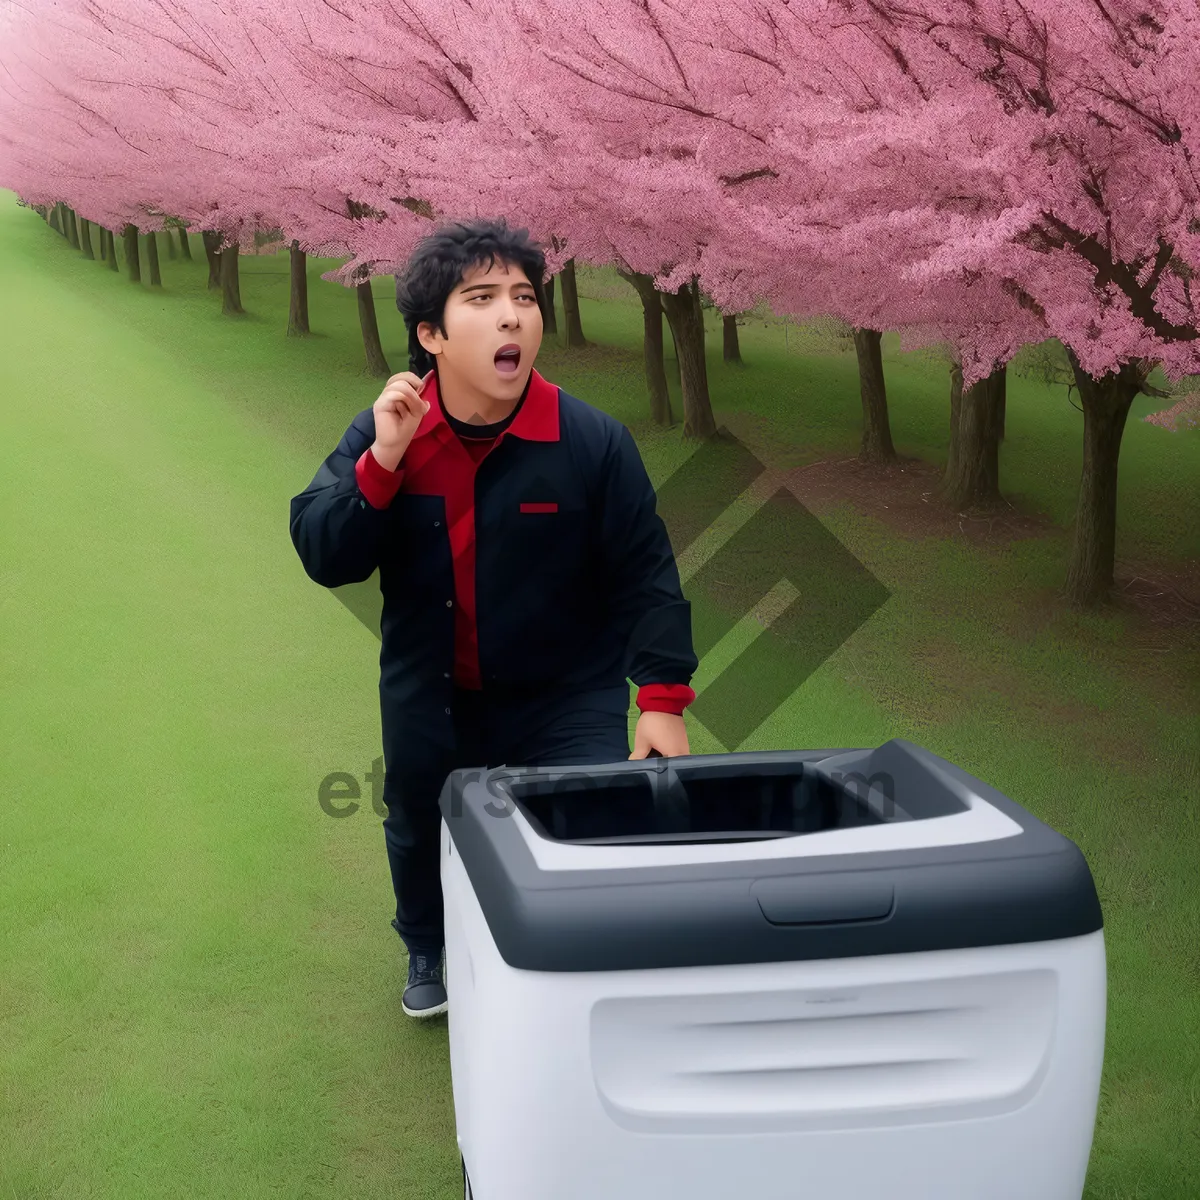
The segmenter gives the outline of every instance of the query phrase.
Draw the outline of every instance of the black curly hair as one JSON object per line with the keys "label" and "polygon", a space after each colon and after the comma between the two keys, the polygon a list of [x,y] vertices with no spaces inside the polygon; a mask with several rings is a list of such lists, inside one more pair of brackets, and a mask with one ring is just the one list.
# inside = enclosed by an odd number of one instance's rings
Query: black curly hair
{"label": "black curly hair", "polygon": [[509,229],[504,218],[496,220],[482,219],[443,226],[420,241],[396,283],[396,303],[409,332],[409,370],[422,377],[434,367],[435,358],[420,343],[416,330],[422,322],[431,322],[445,338],[444,311],[449,295],[473,266],[487,264],[489,268],[497,261],[523,269],[534,288],[538,305],[545,321],[547,302],[544,286],[545,255],[538,245],[530,241],[527,228]]}

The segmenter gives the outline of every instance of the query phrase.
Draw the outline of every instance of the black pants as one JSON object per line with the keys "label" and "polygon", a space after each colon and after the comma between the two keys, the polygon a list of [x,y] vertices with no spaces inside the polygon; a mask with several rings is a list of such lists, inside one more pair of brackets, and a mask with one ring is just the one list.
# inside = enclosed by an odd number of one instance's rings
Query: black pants
{"label": "black pants", "polygon": [[452,750],[411,747],[387,764],[383,797],[389,813],[382,823],[397,905],[393,925],[409,949],[441,947],[445,938],[440,872],[440,795],[448,774],[457,769],[474,767],[568,765],[626,761],[629,756],[629,692],[626,686],[577,695],[517,697],[455,688],[453,707],[456,744]]}

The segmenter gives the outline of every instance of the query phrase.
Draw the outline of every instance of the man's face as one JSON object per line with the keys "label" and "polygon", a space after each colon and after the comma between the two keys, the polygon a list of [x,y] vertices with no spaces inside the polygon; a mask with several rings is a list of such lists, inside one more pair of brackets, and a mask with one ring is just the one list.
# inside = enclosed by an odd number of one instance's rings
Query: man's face
{"label": "man's face", "polygon": [[[418,337],[423,347],[436,357],[439,383],[465,398],[499,401],[518,399],[525,388],[539,350],[543,331],[543,323],[534,288],[522,269],[497,260],[489,266],[485,263],[472,267],[447,299],[444,317],[445,339],[430,322],[418,325]],[[519,348],[519,357],[514,363],[496,353],[506,346]]]}

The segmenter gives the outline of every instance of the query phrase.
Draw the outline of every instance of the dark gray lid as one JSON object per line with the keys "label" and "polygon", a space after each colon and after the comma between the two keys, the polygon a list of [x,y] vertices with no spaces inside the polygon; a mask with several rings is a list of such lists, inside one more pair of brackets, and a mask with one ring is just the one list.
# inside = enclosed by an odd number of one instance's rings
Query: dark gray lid
{"label": "dark gray lid", "polygon": [[[1079,936],[1102,928],[1102,914],[1091,873],[1079,848],[1007,797],[947,761],[902,738],[873,749],[754,752],[632,760],[586,767],[503,767],[452,772],[441,793],[440,809],[502,958],[512,967],[540,971],[595,971],[837,958],[1022,943]],[[712,855],[711,862],[661,862],[683,844]],[[846,844],[834,852],[814,853],[811,837],[835,831]],[[587,865],[572,870],[570,845],[588,845]],[[720,858],[732,842],[742,842],[742,860]],[[745,859],[747,843],[763,856]]]}

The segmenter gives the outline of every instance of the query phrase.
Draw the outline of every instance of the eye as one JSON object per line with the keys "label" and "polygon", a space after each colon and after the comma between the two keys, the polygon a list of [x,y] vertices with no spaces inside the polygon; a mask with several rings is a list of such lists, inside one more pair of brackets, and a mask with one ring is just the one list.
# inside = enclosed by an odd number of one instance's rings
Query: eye
{"label": "eye", "polygon": [[[472,297],[472,300],[486,300],[491,298],[488,294],[480,294]],[[536,304],[536,296],[532,294],[522,294],[519,299],[533,300]]]}

